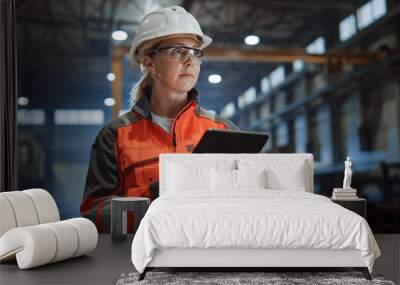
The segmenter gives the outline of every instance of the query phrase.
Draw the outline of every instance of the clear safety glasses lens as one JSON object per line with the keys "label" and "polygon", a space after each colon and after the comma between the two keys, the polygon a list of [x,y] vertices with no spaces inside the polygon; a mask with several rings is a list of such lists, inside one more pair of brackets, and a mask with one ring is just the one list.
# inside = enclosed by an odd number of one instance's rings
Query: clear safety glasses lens
{"label": "clear safety glasses lens", "polygon": [[203,55],[203,52],[199,49],[190,47],[182,46],[169,46],[167,47],[163,47],[155,50],[156,52],[160,52],[163,56],[170,60],[174,61],[178,61],[185,62],[189,57],[190,55],[195,62],[200,63],[201,63],[201,59]]}

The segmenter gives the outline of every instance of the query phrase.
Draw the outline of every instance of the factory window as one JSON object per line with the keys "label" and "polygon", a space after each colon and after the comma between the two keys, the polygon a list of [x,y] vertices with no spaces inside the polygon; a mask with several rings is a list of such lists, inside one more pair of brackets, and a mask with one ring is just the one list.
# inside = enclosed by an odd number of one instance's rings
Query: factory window
{"label": "factory window", "polygon": [[356,23],[356,19],[354,15],[350,15],[341,21],[339,25],[339,29],[340,39],[341,41],[345,41],[351,37],[357,32]]}
{"label": "factory window", "polygon": [[276,129],[276,144],[279,148],[280,147],[287,145],[289,140],[288,137],[288,128],[286,123],[282,123],[278,125]]}
{"label": "factory window", "polygon": [[270,114],[270,105],[269,103],[265,103],[261,106],[260,111],[260,118],[263,119],[267,118]]}
{"label": "factory window", "polygon": [[387,14],[386,0],[374,0],[372,1],[374,16],[375,20],[376,20],[383,16]]}
{"label": "factory window", "polygon": [[262,93],[266,93],[269,92],[270,88],[270,84],[269,77],[265,77],[261,79],[261,91]]}
{"label": "factory window", "polygon": [[320,145],[320,162],[325,164],[329,164],[333,162],[332,158],[333,154],[332,140],[331,135],[331,128],[330,126],[331,122],[330,109],[326,103],[319,108],[317,112],[318,130],[318,134]]}
{"label": "factory window", "polygon": [[301,60],[295,60],[293,63],[293,69],[295,72],[300,71],[304,68],[304,62]]}
{"label": "factory window", "polygon": [[100,125],[104,123],[104,112],[101,110],[65,110],[61,109],[59,110],[55,110],[54,119],[56,125]]}
{"label": "factory window", "polygon": [[298,153],[306,153],[307,151],[306,145],[307,141],[307,126],[306,119],[305,115],[301,115],[296,118],[294,123],[295,137],[295,152]]}
{"label": "factory window", "polygon": [[343,102],[340,107],[340,113],[339,117],[340,123],[340,132],[339,136],[341,139],[341,144],[339,147],[341,159],[345,159],[347,155],[354,156],[359,154],[360,147],[359,126],[360,128],[362,108],[360,102],[360,97],[358,93],[349,93],[346,98]]}
{"label": "factory window", "polygon": [[221,112],[221,116],[228,118],[226,117],[232,117],[230,116],[234,115],[235,111],[235,106],[234,102],[231,102],[226,105],[225,106],[222,110]]}
{"label": "factory window", "polygon": [[284,67],[282,66],[280,66],[273,71],[272,71],[270,76],[271,80],[271,87],[274,87],[282,83],[285,79],[285,74]]}
{"label": "factory window", "polygon": [[317,54],[323,54],[325,51],[325,39],[322,37],[320,37],[318,38],[308,45],[306,49],[308,53]]}
{"label": "factory window", "polygon": [[45,114],[44,110],[40,109],[20,109],[22,110],[18,110],[18,124],[23,125],[44,125],[45,123]]}
{"label": "factory window", "polygon": [[358,26],[359,29],[363,29],[364,28],[372,23],[374,19],[373,13],[373,9],[372,2],[368,2],[365,4],[357,10],[357,14]]}
{"label": "factory window", "polygon": [[254,87],[250,87],[249,89],[245,91],[243,95],[244,95],[245,100],[246,104],[247,105],[255,101],[257,93],[256,88]]}
{"label": "factory window", "polygon": [[368,2],[362,6],[357,10],[357,18],[358,28],[361,29],[365,28],[376,20],[385,15],[387,11],[386,2],[385,0],[373,0]]}
{"label": "factory window", "polygon": [[246,90],[243,94],[238,97],[238,104],[239,108],[243,108],[247,105],[255,101],[257,93],[256,92],[256,88],[253,86]]}
{"label": "factory window", "polygon": [[245,105],[245,100],[243,95],[240,95],[238,98],[238,105],[239,109],[240,109],[244,108],[246,104]]}

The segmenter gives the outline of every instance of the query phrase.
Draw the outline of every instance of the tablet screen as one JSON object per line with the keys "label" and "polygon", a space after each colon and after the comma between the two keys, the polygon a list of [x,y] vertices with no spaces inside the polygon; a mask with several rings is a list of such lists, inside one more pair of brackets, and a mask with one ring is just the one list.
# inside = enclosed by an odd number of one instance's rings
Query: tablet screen
{"label": "tablet screen", "polygon": [[259,132],[242,131],[230,130],[212,129],[208,129],[203,135],[198,143],[193,150],[193,153],[259,153],[267,142],[269,138],[268,134]]}

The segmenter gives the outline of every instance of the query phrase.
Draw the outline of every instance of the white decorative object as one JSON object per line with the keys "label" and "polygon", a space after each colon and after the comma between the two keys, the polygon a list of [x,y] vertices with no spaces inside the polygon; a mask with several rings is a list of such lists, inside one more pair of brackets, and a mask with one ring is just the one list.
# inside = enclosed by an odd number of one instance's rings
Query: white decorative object
{"label": "white decorative object", "polygon": [[350,157],[348,156],[345,162],[344,161],[345,166],[343,184],[343,188],[334,188],[334,190],[332,196],[333,199],[345,200],[349,200],[356,199],[357,197],[357,190],[351,187],[352,171],[352,162]]}
{"label": "white decorative object", "polygon": [[1,215],[0,230],[0,237],[8,230],[15,227],[31,226],[45,223],[56,222],[60,220],[60,218],[57,206],[51,195],[46,191],[39,188],[20,191],[9,191],[0,193],[0,211]]}
{"label": "white decorative object", "polygon": [[37,187],[36,189],[32,189],[21,191],[24,193],[28,194],[32,200],[35,206],[36,214],[37,212],[39,224],[49,223],[59,221],[60,218],[57,206],[52,196],[46,191]]}
{"label": "white decorative object", "polygon": [[28,189],[30,190],[5,192],[0,193],[0,262],[16,259],[20,269],[27,269],[81,255],[85,254],[91,251],[97,246],[98,236],[97,230],[93,222],[85,218],[78,218],[61,221],[56,203],[50,194],[46,191],[42,189]]}
{"label": "white decorative object", "polygon": [[350,157],[348,156],[346,161],[344,162],[345,166],[344,176],[343,185],[343,189],[352,189],[351,185],[352,173],[352,162]]}
{"label": "white decorative object", "polygon": [[28,195],[22,191],[13,191],[11,192],[1,192],[1,196],[7,199],[11,206],[11,209],[16,222],[16,227],[30,226],[39,224],[39,220],[35,208],[34,204],[32,200],[29,195]]}
{"label": "white decorative object", "polygon": [[97,230],[95,226],[90,220],[83,218],[77,218],[73,219],[51,223],[35,225],[36,226],[20,227],[14,228],[6,232],[0,239],[0,261],[4,261],[12,259],[16,259],[20,269],[27,269],[63,260],[85,254],[91,251],[96,247],[98,239]]}
{"label": "white decorative object", "polygon": [[6,232],[10,229],[14,228],[17,226],[16,221],[11,204],[10,203],[6,198],[0,195],[0,237]]}

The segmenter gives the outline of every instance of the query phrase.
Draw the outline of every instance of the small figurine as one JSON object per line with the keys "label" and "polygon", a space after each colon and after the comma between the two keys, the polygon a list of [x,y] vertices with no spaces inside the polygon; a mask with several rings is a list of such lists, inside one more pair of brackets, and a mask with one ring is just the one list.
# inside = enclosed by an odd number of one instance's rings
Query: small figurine
{"label": "small figurine", "polygon": [[349,185],[351,185],[352,171],[352,162],[350,157],[348,156],[346,161],[344,162],[345,166],[344,176],[343,185],[343,189],[354,189]]}

